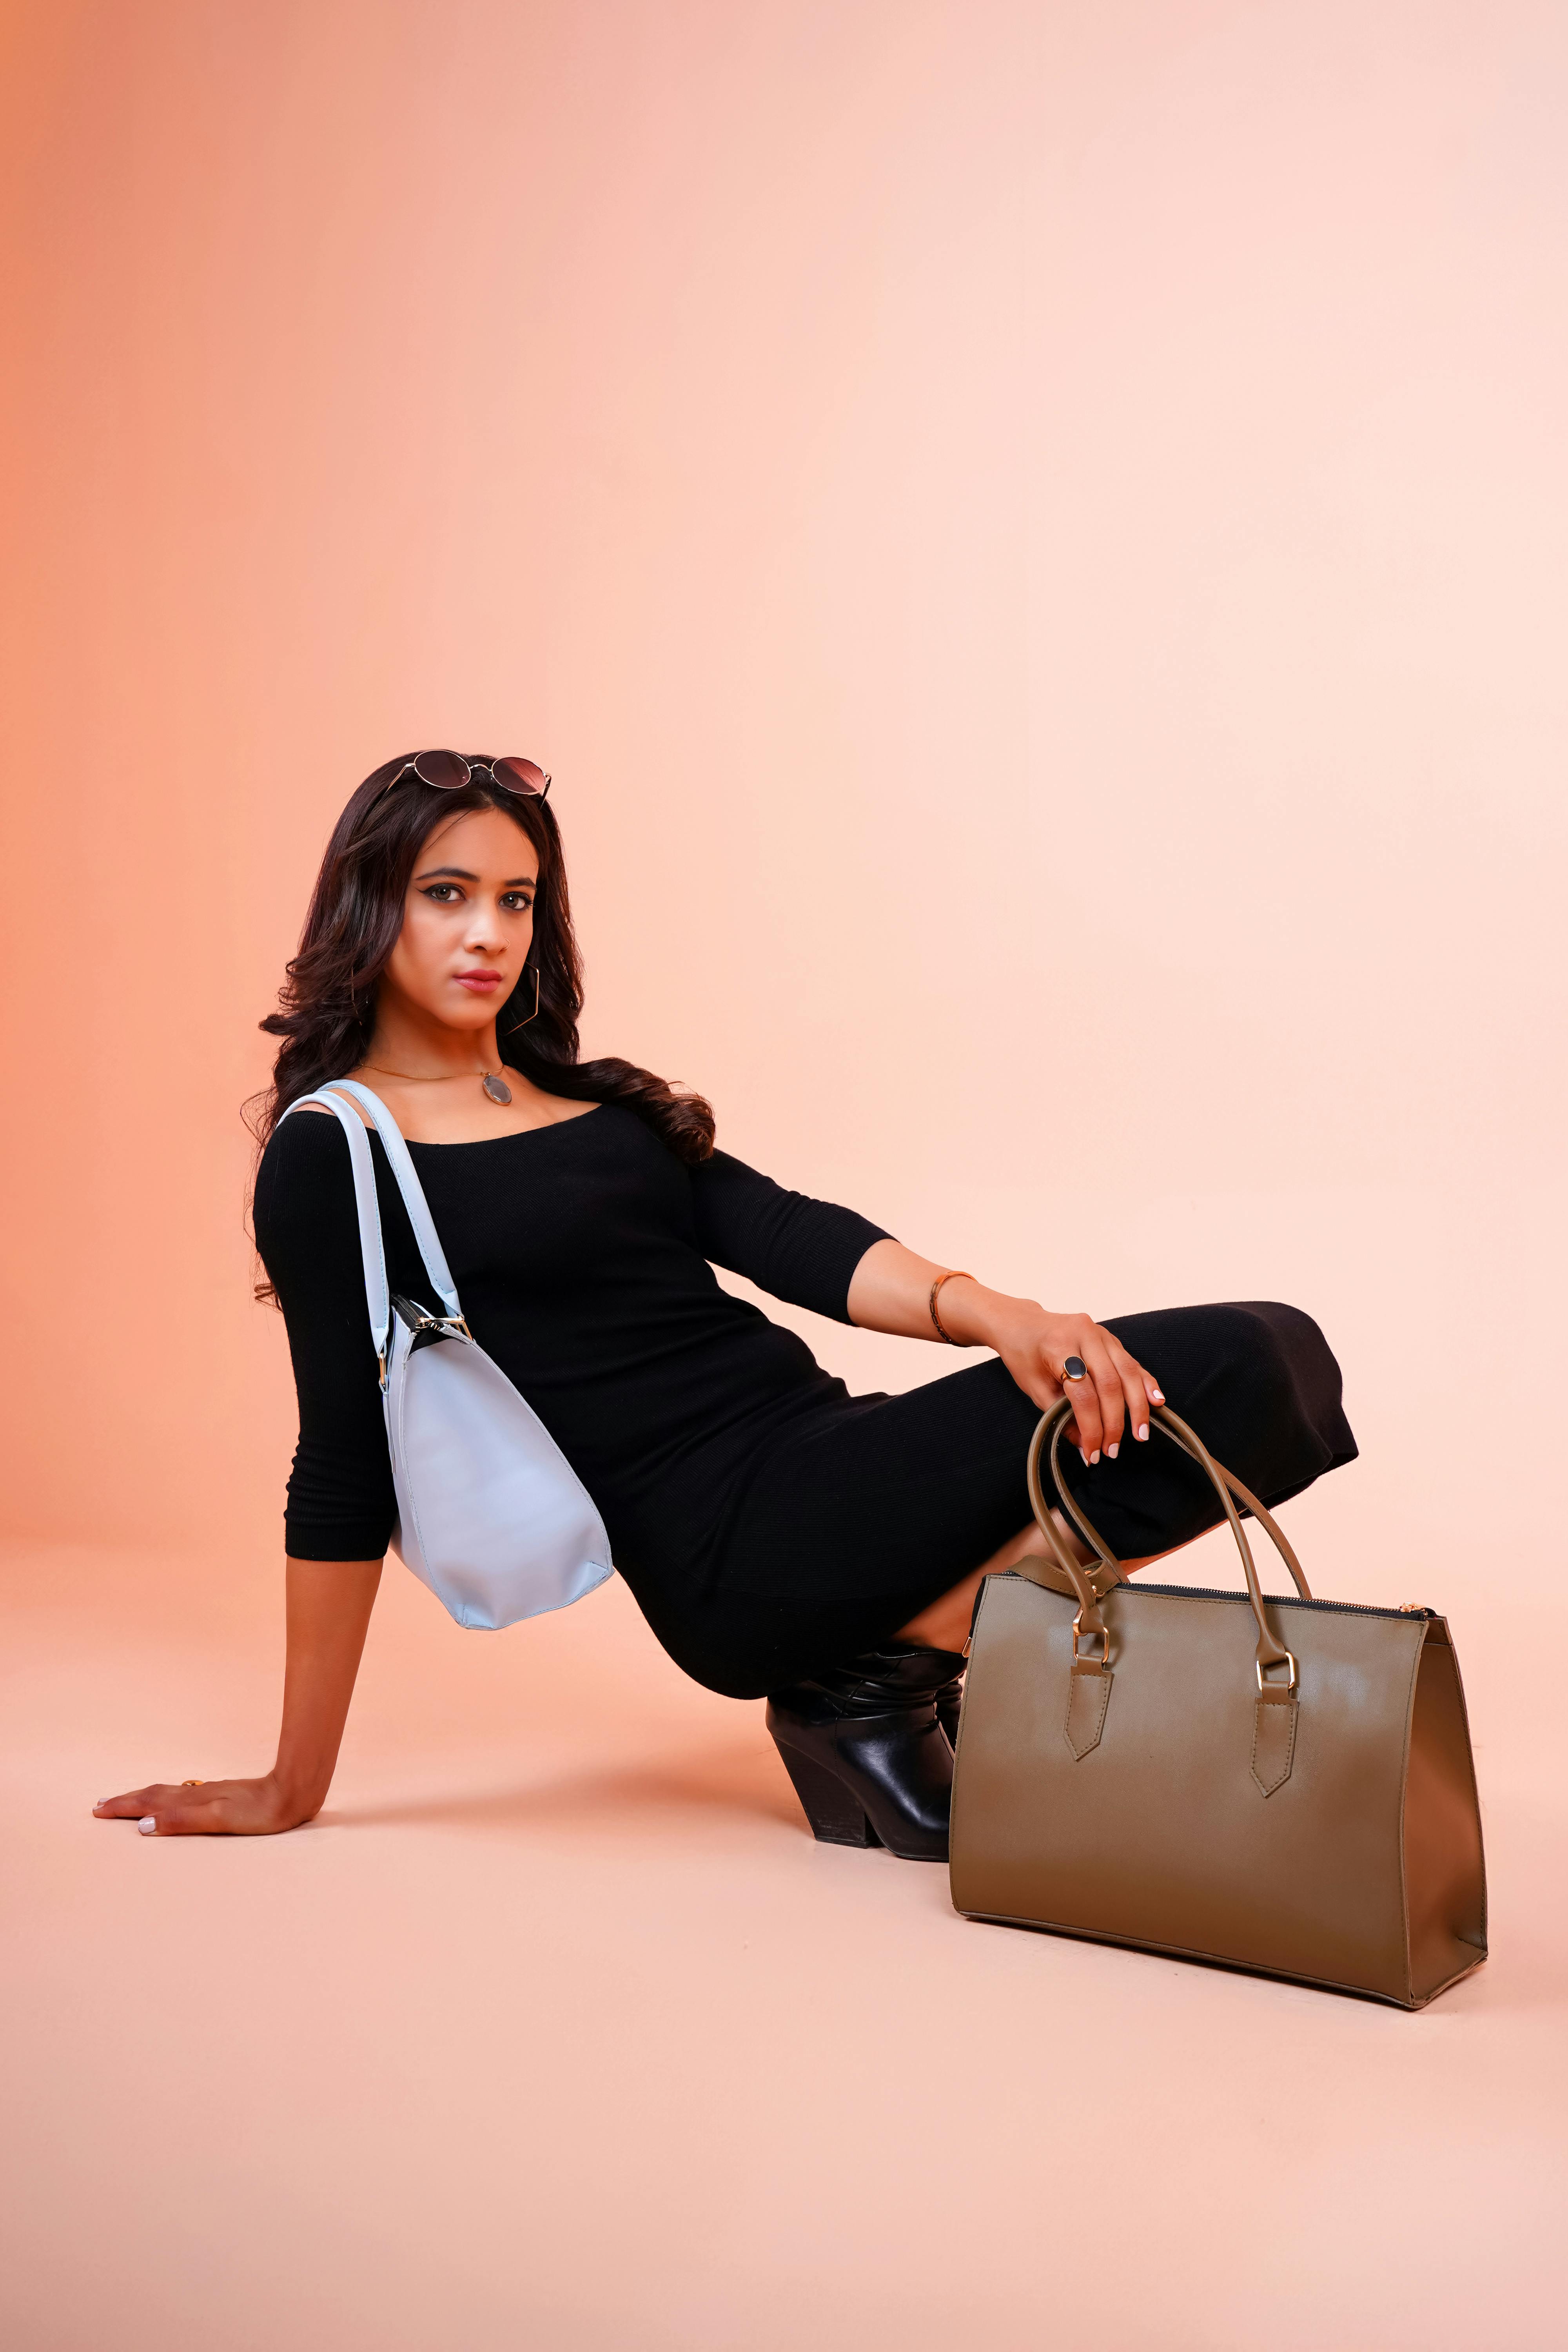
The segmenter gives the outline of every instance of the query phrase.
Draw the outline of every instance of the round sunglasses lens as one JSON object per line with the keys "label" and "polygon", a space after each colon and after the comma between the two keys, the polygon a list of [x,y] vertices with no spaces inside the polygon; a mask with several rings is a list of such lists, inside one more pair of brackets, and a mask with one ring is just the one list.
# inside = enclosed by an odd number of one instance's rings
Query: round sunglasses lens
{"label": "round sunglasses lens", "polygon": [[460,789],[469,782],[471,772],[468,762],[458,755],[446,751],[423,751],[414,761],[415,772],[427,786],[442,789]]}
{"label": "round sunglasses lens", "polygon": [[549,786],[552,778],[533,761],[521,757],[510,756],[496,760],[492,765],[492,772],[499,782],[517,793],[542,797]]}

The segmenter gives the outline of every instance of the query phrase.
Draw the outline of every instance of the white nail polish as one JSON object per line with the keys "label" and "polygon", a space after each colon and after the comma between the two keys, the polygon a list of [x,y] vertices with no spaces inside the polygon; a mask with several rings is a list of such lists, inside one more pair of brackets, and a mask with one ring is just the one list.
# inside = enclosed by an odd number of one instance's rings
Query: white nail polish
{"label": "white nail polish", "polygon": [[1096,1449],[1089,1456],[1089,1465],[1094,1466],[1100,1462],[1100,1449]]}
{"label": "white nail polish", "polygon": [[1108,1459],[1113,1460],[1117,1459],[1119,1449],[1119,1442],[1107,1446],[1106,1452]]}
{"label": "white nail polish", "polygon": [[1134,1437],[1140,1442],[1147,1442],[1149,1433],[1147,1424],[1143,1424],[1137,1427]]}
{"label": "white nail polish", "polygon": [[153,1815],[139,1819],[137,1825],[139,1831],[142,1835],[155,1833],[157,1826],[156,1819]]}

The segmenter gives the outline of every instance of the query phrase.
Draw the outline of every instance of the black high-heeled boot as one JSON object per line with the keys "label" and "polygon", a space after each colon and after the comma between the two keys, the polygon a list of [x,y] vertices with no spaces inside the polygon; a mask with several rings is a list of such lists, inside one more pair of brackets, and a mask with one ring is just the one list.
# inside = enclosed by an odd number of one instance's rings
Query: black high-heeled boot
{"label": "black high-heeled boot", "polygon": [[957,1654],[894,1643],[846,1662],[846,1665],[769,1696],[765,1719],[817,1840],[860,1847],[879,1843],[900,1858],[946,1861],[952,1774],[952,1750],[938,1717],[937,1697],[963,1668]]}

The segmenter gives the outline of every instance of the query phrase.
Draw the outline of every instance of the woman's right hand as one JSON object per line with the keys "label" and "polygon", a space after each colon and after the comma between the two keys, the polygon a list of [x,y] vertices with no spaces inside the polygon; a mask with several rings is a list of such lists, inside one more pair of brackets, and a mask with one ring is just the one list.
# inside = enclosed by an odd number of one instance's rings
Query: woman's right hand
{"label": "woman's right hand", "polygon": [[92,1811],[100,1820],[133,1820],[145,1835],[269,1835],[290,1830],[315,1817],[330,1789],[363,1646],[382,1570],[382,1561],[323,1562],[289,1559],[287,1565],[287,1655],[283,1714],[278,1759],[272,1771],[259,1778],[150,1785],[97,1803]]}
{"label": "woman's right hand", "polygon": [[134,1820],[142,1832],[148,1835],[219,1834],[264,1835],[286,1832],[313,1818],[322,1801],[307,1801],[284,1789],[273,1774],[256,1779],[231,1779],[184,1784],[153,1784],[99,1802],[93,1809],[95,1817],[109,1820]]}

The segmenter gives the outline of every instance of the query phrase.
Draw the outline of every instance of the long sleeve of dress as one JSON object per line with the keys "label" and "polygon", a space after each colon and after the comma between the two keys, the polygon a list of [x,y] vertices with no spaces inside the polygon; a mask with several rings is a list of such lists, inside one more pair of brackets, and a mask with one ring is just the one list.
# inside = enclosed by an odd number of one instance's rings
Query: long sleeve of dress
{"label": "long sleeve of dress", "polygon": [[269,1140],[258,1173],[254,1204],[256,1242],[285,1315],[299,1401],[300,1434],[289,1484],[285,1534],[292,1556],[318,1559],[372,1559],[384,1555],[395,1519],[396,1507],[362,1274],[357,1220],[347,1142],[335,1118],[308,1110],[285,1120]]}
{"label": "long sleeve of dress", "polygon": [[742,1276],[773,1296],[844,1323],[849,1321],[847,1300],[850,1279],[861,1256],[876,1241],[892,1236],[857,1213],[786,1189],[724,1152],[717,1151],[689,1171],[700,1248],[710,1261]]}

